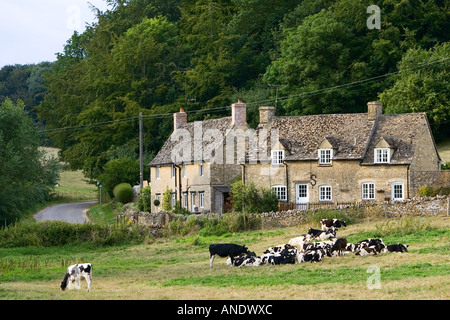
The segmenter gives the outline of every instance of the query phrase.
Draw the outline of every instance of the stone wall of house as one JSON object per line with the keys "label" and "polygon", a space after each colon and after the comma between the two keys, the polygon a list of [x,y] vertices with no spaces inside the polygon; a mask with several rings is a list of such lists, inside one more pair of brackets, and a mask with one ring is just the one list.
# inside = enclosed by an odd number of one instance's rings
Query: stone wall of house
{"label": "stone wall of house", "polygon": [[422,186],[429,186],[434,188],[439,187],[446,187],[450,188],[450,170],[443,170],[439,171],[410,171],[411,190],[412,196],[419,196],[419,188]]}

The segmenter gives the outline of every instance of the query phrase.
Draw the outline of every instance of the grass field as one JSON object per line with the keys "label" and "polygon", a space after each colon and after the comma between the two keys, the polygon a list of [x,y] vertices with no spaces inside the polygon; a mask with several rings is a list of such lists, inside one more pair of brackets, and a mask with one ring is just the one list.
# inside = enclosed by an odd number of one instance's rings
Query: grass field
{"label": "grass field", "polygon": [[437,147],[439,154],[441,158],[444,162],[450,162],[450,139],[448,139],[441,142],[437,143]]}
{"label": "grass field", "polygon": [[[309,226],[305,224],[285,229],[262,230],[215,236],[200,236],[196,233],[190,236],[155,240],[151,243],[129,246],[92,248],[92,246],[40,248],[0,248],[0,299],[44,299],[49,300],[72,299],[160,299],[226,299],[248,299],[252,300],[269,299],[450,299],[450,218],[443,216],[430,217],[404,218],[388,220],[362,221],[339,230],[338,236],[344,236],[352,243],[369,237],[382,236],[385,244],[404,243],[410,245],[407,253],[389,253],[364,257],[348,254],[342,257],[326,257],[321,263],[250,267],[230,267],[225,264],[226,259],[216,258],[213,269],[209,267],[208,244],[218,242],[245,244],[259,255],[268,247],[285,243],[291,238],[306,232]],[[67,264],[90,261],[93,265],[93,288],[91,293],[85,292],[86,284],[82,282],[82,290],[61,292],[59,289]],[[368,272],[374,268],[380,268],[380,289],[369,289],[367,282],[373,274]]]}

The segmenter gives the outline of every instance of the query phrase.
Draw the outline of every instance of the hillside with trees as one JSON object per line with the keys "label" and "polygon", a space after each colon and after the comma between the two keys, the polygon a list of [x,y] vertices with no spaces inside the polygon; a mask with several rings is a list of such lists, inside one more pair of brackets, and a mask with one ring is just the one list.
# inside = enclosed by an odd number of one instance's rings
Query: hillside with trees
{"label": "hillside with trees", "polygon": [[46,124],[44,133],[62,152],[62,158],[74,169],[82,169],[88,178],[96,179],[115,163],[138,161],[138,114],[142,111],[144,120],[144,158],[147,163],[154,157],[172,130],[172,113],[184,107],[191,121],[230,115],[230,104],[241,98],[247,103],[249,124],[253,127],[258,123],[258,106],[277,104],[277,115],[296,115],[365,112],[367,101],[382,100],[385,113],[414,112],[427,112],[436,142],[450,135],[449,80],[449,45],[450,13],[448,1],[381,0],[376,3],[380,7],[381,29],[369,29],[367,7],[373,3],[367,0],[218,0],[169,0],[107,0],[111,8],[104,12],[96,11],[98,20],[81,33],[74,33],[45,76],[45,91],[36,109],[40,121]]}

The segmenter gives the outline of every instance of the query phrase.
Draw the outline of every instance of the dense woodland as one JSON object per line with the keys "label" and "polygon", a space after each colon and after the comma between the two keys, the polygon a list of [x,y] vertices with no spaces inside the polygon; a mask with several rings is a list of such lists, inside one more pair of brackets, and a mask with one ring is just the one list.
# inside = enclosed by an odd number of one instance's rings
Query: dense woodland
{"label": "dense woodland", "polygon": [[247,103],[249,124],[254,128],[258,121],[258,106],[277,104],[277,115],[305,115],[309,114],[366,112],[366,102],[381,99],[385,113],[426,112],[436,141],[450,136],[449,80],[450,34],[450,9],[448,1],[392,0],[379,0],[381,29],[369,29],[367,8],[374,1],[364,0],[196,0],[106,0],[111,5],[106,13],[95,9],[98,19],[81,34],[74,32],[55,62],[23,66],[7,66],[0,70],[0,103],[8,97],[15,101],[20,98],[41,129],[41,140],[60,148],[63,159],[74,169],[82,169],[90,179],[100,179],[111,170],[117,172],[118,167],[125,166],[134,172],[125,174],[139,180],[138,151],[138,116],[141,111],[144,116],[144,151],[146,163],[154,157],[174,127],[172,113],[184,106],[190,121],[230,115],[230,104],[240,98]]}

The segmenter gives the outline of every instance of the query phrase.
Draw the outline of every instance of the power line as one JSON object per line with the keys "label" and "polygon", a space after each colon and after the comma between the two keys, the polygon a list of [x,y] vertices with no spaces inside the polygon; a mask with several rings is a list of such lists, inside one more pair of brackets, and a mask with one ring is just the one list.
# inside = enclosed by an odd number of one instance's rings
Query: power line
{"label": "power line", "polygon": [[[358,86],[364,83],[369,83],[384,78],[404,72],[421,69],[434,64],[442,64],[448,62],[450,57],[416,65],[417,66],[380,75],[344,84],[334,86],[286,96],[282,97],[276,97],[275,101],[282,100],[287,100],[300,97],[319,94],[326,91],[341,89],[347,87]],[[73,130],[112,124],[116,122],[131,121],[139,119],[139,115],[134,117],[131,117],[83,125],[71,126],[43,130],[39,133],[48,133],[58,131]],[[189,114],[195,114],[209,112],[217,112],[224,111],[231,108],[228,104],[227,106],[196,110],[184,111]],[[173,113],[164,113],[162,114],[151,114],[142,116],[143,119],[158,119],[173,115]],[[248,105],[256,105],[268,102],[273,102],[274,99],[266,99],[264,100],[254,101],[246,103]],[[276,85],[277,89],[282,85]]]}

